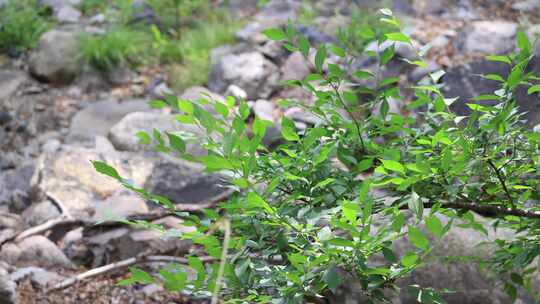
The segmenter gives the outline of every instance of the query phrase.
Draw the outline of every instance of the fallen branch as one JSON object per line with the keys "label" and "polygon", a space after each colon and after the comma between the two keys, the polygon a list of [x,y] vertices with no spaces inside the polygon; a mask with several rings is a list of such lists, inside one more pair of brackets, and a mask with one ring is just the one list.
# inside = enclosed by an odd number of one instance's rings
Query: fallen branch
{"label": "fallen branch", "polygon": [[[77,275],[71,278],[69,278],[53,286],[46,291],[50,292],[67,288],[81,281],[94,277],[132,266],[137,264],[154,263],[169,263],[188,264],[189,262],[187,258],[170,256],[146,255],[143,254],[139,256],[112,263],[101,267],[95,268]],[[208,256],[198,257],[204,263],[212,262],[218,260],[216,258]]]}
{"label": "fallen branch", "polygon": [[53,219],[46,222],[37,226],[25,230],[17,235],[13,238],[8,241],[13,240],[17,242],[34,235],[40,234],[61,225],[78,225],[85,224],[85,221],[78,219],[71,218],[65,217],[60,217],[62,218]]}
{"label": "fallen branch", "polygon": [[[540,211],[536,211],[510,208],[497,205],[492,205],[473,203],[467,203],[450,202],[446,203],[442,203],[440,206],[443,208],[452,209],[467,210],[476,212],[481,215],[486,216],[491,216],[510,215],[527,218],[540,218]],[[435,203],[428,202],[423,204],[425,208],[429,208],[434,207]],[[403,205],[399,208],[403,210],[409,209],[408,205]]]}

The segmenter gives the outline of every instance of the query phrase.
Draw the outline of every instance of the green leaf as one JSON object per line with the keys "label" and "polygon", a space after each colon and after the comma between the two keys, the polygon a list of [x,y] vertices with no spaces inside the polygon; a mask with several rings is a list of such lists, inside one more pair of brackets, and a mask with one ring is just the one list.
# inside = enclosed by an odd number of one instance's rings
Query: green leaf
{"label": "green leaf", "polygon": [[335,293],[337,289],[337,288],[341,283],[341,279],[337,271],[337,270],[336,266],[332,265],[326,270],[324,275],[323,276],[323,281],[326,283],[330,290],[331,290]]}
{"label": "green leaf", "polygon": [[262,198],[256,193],[254,192],[250,192],[247,197],[247,201],[250,205],[255,207],[264,209],[267,213],[274,214],[275,212],[266,201]]}
{"label": "green leaf", "polygon": [[512,64],[512,63],[509,57],[507,56],[489,55],[491,56],[486,56],[486,59],[489,61],[502,62],[508,64]]}
{"label": "green leaf", "polygon": [[411,252],[408,252],[401,258],[400,262],[403,266],[408,267],[414,266],[418,259],[418,257],[415,253]]}
{"label": "green leaf", "polygon": [[309,54],[310,46],[309,40],[303,35],[300,35],[299,38],[298,42],[299,44],[299,50],[306,58]]}
{"label": "green leaf", "polygon": [[179,100],[178,103],[178,107],[184,112],[189,115],[193,115],[194,111],[194,107],[192,103],[190,101],[186,100]]}
{"label": "green leaf", "polygon": [[405,174],[405,167],[400,163],[396,161],[392,160],[387,160],[381,159],[382,164],[385,169],[389,170],[403,174]]}
{"label": "green leaf", "polygon": [[425,223],[427,228],[431,233],[439,238],[443,237],[444,232],[444,228],[439,218],[434,215],[431,215],[425,219]]}
{"label": "green leaf", "polygon": [[194,269],[197,273],[197,279],[192,283],[194,284],[196,288],[200,288],[204,282],[206,274],[206,270],[203,263],[202,262],[198,257],[188,257],[189,266]]}
{"label": "green leaf", "polygon": [[326,47],[323,43],[322,45],[320,45],[317,52],[315,56],[315,65],[316,69],[320,74],[322,71],[323,65],[325,60],[327,56],[327,52]]}
{"label": "green leaf", "polygon": [[199,161],[204,164],[207,168],[208,169],[212,171],[221,170],[232,170],[235,168],[234,167],[229,161],[222,157],[217,155],[206,155],[208,156],[203,156],[199,157]]}
{"label": "green leaf", "polygon": [[263,30],[262,33],[270,39],[276,41],[282,40],[287,38],[287,36],[285,32],[282,29],[278,28],[268,28],[270,29]]}
{"label": "green leaf", "polygon": [[149,102],[149,104],[151,108],[160,109],[168,106],[168,105],[165,101],[161,100],[153,100]]}
{"label": "green leaf", "polygon": [[171,292],[177,292],[181,291],[185,288],[187,280],[187,275],[185,272],[176,270],[177,271],[171,272],[165,269],[160,269],[159,274],[163,277],[164,285],[167,290]]}
{"label": "green leaf", "polygon": [[420,249],[425,251],[429,249],[429,241],[427,237],[423,234],[421,230],[415,227],[411,226],[409,226],[408,231],[408,237],[410,242],[415,246]]}
{"label": "green leaf", "polygon": [[169,140],[169,143],[171,147],[172,148],[180,153],[184,153],[186,150],[186,145],[183,139],[180,137],[171,132],[166,132],[167,135]]}
{"label": "green leaf", "polygon": [[138,132],[134,135],[139,138],[139,142],[142,144],[147,145],[151,144],[152,140],[150,135],[147,132],[141,131]]}
{"label": "green leaf", "polygon": [[99,161],[91,161],[96,171],[100,173],[108,176],[113,178],[117,180],[121,180],[121,178],[116,169],[103,162]]}
{"label": "green leaf", "polygon": [[530,54],[531,52],[532,45],[524,31],[520,30],[517,34],[516,36],[517,44],[518,47],[521,51],[527,53],[525,54]]}
{"label": "green leaf", "polygon": [[534,85],[530,87],[527,91],[528,94],[533,94],[539,92],[540,92],[540,84],[536,84],[538,85]]}
{"label": "green leaf", "polygon": [[394,32],[396,33],[391,33],[385,34],[386,38],[391,41],[402,42],[409,44],[411,44],[411,41],[409,37],[404,34],[400,32]]}
{"label": "green leaf", "polygon": [[364,79],[372,77],[374,77],[374,76],[370,71],[364,70],[358,70],[353,73],[353,76],[359,79]]}
{"label": "green leaf", "polygon": [[293,121],[285,117],[283,117],[281,123],[281,133],[284,138],[289,141],[298,141],[300,138],[298,134],[296,132],[296,128]]}
{"label": "green leaf", "polygon": [[424,207],[421,199],[417,193],[413,191],[411,194],[411,197],[407,200],[409,210],[410,210],[416,215],[418,219],[422,219]]}

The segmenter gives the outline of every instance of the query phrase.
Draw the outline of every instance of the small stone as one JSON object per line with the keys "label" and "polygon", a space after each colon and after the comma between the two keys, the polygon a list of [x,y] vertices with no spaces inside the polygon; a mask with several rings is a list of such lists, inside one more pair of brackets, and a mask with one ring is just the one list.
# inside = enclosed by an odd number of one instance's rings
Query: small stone
{"label": "small stone", "polygon": [[277,86],[279,77],[278,68],[261,54],[257,52],[249,52],[236,55],[232,54],[222,57],[217,64],[213,66],[210,76],[209,87],[212,91],[224,93],[229,85],[233,84],[237,85],[246,91],[248,99],[254,100],[260,98],[268,98],[273,92]]}
{"label": "small stone", "polygon": [[33,227],[60,216],[60,212],[54,204],[49,201],[44,201],[33,205],[23,212],[23,217],[25,222],[28,227]]}
{"label": "small stone", "polygon": [[274,103],[271,102],[266,100],[258,100],[254,103],[253,107],[253,111],[256,116],[261,119],[273,122],[275,122],[276,118],[274,116],[274,112],[276,108],[274,104]]}
{"label": "small stone", "polygon": [[21,268],[10,274],[10,279],[15,282],[19,283],[27,279],[41,288],[47,287],[64,279],[64,277],[54,272],[53,272],[37,267],[30,266],[32,267],[27,267]]}
{"label": "small stone", "polygon": [[[200,130],[193,125],[181,124],[175,120],[175,116],[170,114],[166,114],[151,112],[135,112],[127,115],[109,130],[108,137],[115,148],[121,151],[134,151],[151,150],[153,145],[145,145],[139,142],[140,140],[134,135],[138,132],[143,131],[148,134],[152,134],[154,128],[162,132],[168,131],[173,132],[177,131],[188,132],[194,134],[200,134]],[[199,155],[204,152],[201,146],[196,143],[188,143],[186,148],[187,152]]]}
{"label": "small stone", "polygon": [[225,96],[231,96],[239,100],[245,100],[247,97],[247,93],[241,88],[236,85],[232,84],[230,85],[229,85],[225,93]]}
{"label": "small stone", "polygon": [[0,304],[18,304],[17,297],[17,293],[16,289],[18,285],[10,279],[8,274],[5,269],[0,268]]}
{"label": "small stone", "polygon": [[60,23],[76,23],[80,20],[82,13],[73,7],[68,5],[66,5],[59,9],[56,14],[56,17]]}
{"label": "small stone", "polygon": [[97,203],[96,210],[93,220],[97,222],[109,220],[117,220],[122,219],[130,215],[143,214],[149,212],[146,202],[140,197],[132,193],[119,193],[101,202]]}
{"label": "small stone", "polygon": [[518,26],[516,23],[506,21],[496,20],[494,21],[480,21],[474,22],[469,26],[465,27],[458,38],[458,48],[467,53],[500,54],[501,54],[511,51],[514,47],[514,38],[517,32]]}
{"label": "small stone", "polygon": [[21,241],[18,245],[21,251],[18,262],[25,264],[29,264],[44,267],[49,267],[53,268],[55,267],[72,268],[73,264],[57,246],[47,238],[39,235],[35,235],[27,238]]}
{"label": "small stone", "polygon": [[309,64],[305,57],[299,52],[293,52],[287,59],[281,68],[282,80],[303,80],[311,71]]}
{"label": "small stone", "polygon": [[78,61],[78,33],[59,30],[52,30],[42,35],[36,49],[31,54],[29,58],[29,68],[32,75],[41,80],[48,82],[63,84],[71,82],[80,72],[82,66]]}

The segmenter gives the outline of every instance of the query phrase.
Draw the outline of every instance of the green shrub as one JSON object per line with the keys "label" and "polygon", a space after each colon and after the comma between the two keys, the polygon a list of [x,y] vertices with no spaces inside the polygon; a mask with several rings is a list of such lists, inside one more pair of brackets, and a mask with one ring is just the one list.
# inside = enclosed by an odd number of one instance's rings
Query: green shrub
{"label": "green shrub", "polygon": [[146,33],[123,27],[118,27],[109,30],[102,35],[97,35],[85,33],[81,36],[79,45],[81,58],[87,63],[103,71],[107,71],[120,66],[130,67],[139,65],[145,62],[148,58],[149,53],[148,46],[150,43],[150,37]]}
{"label": "green shrub", "polygon": [[42,34],[51,28],[52,24],[49,13],[38,5],[35,0],[9,0],[6,4],[0,7],[0,51],[18,54],[35,47]]}
{"label": "green shrub", "polygon": [[[311,93],[317,98],[311,106],[300,101],[284,100],[282,106],[295,105],[303,108],[320,118],[321,123],[298,131],[293,121],[282,117],[280,129],[285,143],[272,152],[261,145],[270,122],[252,117],[246,101],[229,98],[225,103],[213,100],[195,102],[169,99],[151,103],[157,107],[170,106],[180,113],[176,118],[180,123],[198,126],[207,134],[196,139],[209,153],[203,157],[186,154],[186,141],[193,140],[179,133],[154,131],[152,135],[141,132],[137,135],[147,144],[154,138],[157,150],[200,163],[210,172],[221,172],[230,178],[227,185],[236,192],[232,198],[220,204],[217,210],[207,210],[201,215],[178,212],[168,199],[147,192],[121,177],[115,169],[102,162],[93,162],[97,171],[111,177],[130,190],[184,218],[184,223],[198,230],[180,234],[181,239],[190,240],[209,255],[203,259],[193,252],[183,265],[168,266],[153,277],[133,267],[131,277],[121,283],[162,283],[172,291],[185,290],[194,294],[213,295],[213,304],[220,297],[227,303],[284,303],[298,304],[336,292],[341,283],[358,284],[369,303],[387,303],[390,293],[411,292],[419,303],[445,303],[436,289],[415,285],[399,289],[396,283],[432,257],[431,238],[439,239],[456,226],[485,232],[485,227],[474,219],[473,211],[494,218],[494,226],[512,229],[521,234],[514,240],[497,240],[494,245],[500,248],[492,259],[483,262],[502,277],[512,277],[503,283],[510,297],[515,298],[519,287],[531,290],[531,276],[540,272],[535,264],[540,255],[539,227],[540,206],[529,201],[540,201],[540,133],[525,129],[516,106],[514,91],[520,86],[528,87],[529,94],[538,94],[540,90],[539,77],[524,71],[532,57],[532,47],[525,34],[520,31],[518,38],[519,53],[487,58],[510,65],[510,75],[488,75],[490,79],[500,82],[500,90],[468,101],[472,114],[466,117],[456,115],[449,109],[455,99],[445,98],[441,92],[442,71],[432,73],[426,82],[413,87],[415,98],[408,109],[418,109],[417,118],[389,112],[389,99],[402,99],[399,77],[382,78],[376,71],[346,71],[339,65],[325,62],[329,52],[348,61],[351,57],[347,51],[335,45],[317,46],[313,69],[317,72],[303,79],[288,82]],[[287,49],[298,50],[307,57],[312,45],[290,25],[286,30],[272,29],[265,32],[272,40],[285,40]],[[374,31],[377,42],[410,43],[410,38],[401,32],[398,22],[389,10],[382,10],[386,22],[393,25],[386,30]],[[379,53],[371,54],[384,67],[394,56],[394,47],[390,47]],[[392,246],[398,239],[410,243],[410,249],[402,256],[396,256]],[[378,113],[359,118],[353,114],[358,107],[366,109],[379,108]],[[373,194],[374,190],[386,191],[393,199],[388,201]],[[372,86],[350,85],[366,79],[374,79]],[[497,105],[484,105],[483,100],[497,101]],[[366,102],[358,104],[358,93],[364,96]],[[420,57],[411,64],[425,66]],[[438,217],[442,215],[451,220],[444,224]],[[187,273],[197,272],[196,278],[188,279]],[[342,273],[347,273],[349,281],[344,282]],[[404,211],[413,216],[407,220]]]}

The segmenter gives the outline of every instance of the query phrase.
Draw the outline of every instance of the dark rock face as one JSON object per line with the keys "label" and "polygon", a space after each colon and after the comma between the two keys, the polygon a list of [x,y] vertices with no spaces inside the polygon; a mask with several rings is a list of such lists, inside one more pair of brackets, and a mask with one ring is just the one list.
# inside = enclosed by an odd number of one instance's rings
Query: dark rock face
{"label": "dark rock face", "polygon": [[[445,84],[444,90],[447,97],[459,97],[459,100],[454,103],[452,109],[460,115],[466,115],[470,112],[467,103],[475,103],[487,105],[494,105],[495,101],[478,101],[474,102],[469,99],[484,94],[491,94],[500,88],[498,81],[484,79],[478,74],[500,74],[503,78],[507,77],[510,70],[508,65],[501,63],[482,60],[472,62],[470,64],[453,68],[448,71],[443,80]],[[528,95],[526,87],[521,86],[517,89],[515,97],[520,108],[521,112],[527,113],[524,116],[529,126],[533,126],[540,123],[540,99],[535,95]],[[540,60],[537,59],[532,61],[527,70],[536,72],[540,71]]]}
{"label": "dark rock face", "polygon": [[192,204],[203,203],[217,196],[225,190],[221,185],[223,183],[220,176],[203,174],[197,167],[187,163],[181,164],[166,162],[161,162],[155,166],[147,184],[149,192],[167,197],[174,203],[188,203]]}

